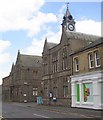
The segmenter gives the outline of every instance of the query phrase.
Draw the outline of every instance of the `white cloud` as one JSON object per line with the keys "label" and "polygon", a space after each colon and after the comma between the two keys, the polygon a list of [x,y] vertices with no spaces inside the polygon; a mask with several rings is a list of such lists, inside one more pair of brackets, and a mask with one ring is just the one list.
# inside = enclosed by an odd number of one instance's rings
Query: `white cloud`
{"label": "white cloud", "polygon": [[101,22],[99,22],[89,19],[90,20],[85,19],[87,20],[76,21],[76,31],[79,32],[90,34],[95,35],[101,36]]}
{"label": "white cloud", "polygon": [[0,40],[0,53],[4,52],[4,50],[5,50],[12,44],[8,41]]}
{"label": "white cloud", "polygon": [[60,31],[55,33],[56,32],[51,31],[48,27],[47,29],[47,33],[44,34],[41,38],[42,39],[37,40],[39,39],[33,39],[31,45],[29,46],[24,50],[23,50],[25,54],[38,55],[42,55],[44,45],[45,39],[47,36],[47,40],[48,42],[59,43],[60,42],[61,34],[61,28],[60,26]]}
{"label": "white cloud", "polygon": [[10,57],[11,59],[10,55],[6,50],[10,47],[11,43],[8,41],[0,40],[0,67],[1,69],[1,65],[2,65],[7,62],[10,61]]}
{"label": "white cloud", "polygon": [[0,40],[0,65],[4,63],[9,61],[10,59],[10,55],[7,51],[7,50],[10,46],[12,44],[8,41]]}
{"label": "white cloud", "polygon": [[10,1],[6,0],[0,0],[0,31],[3,32],[13,30],[13,31],[18,30],[26,30],[28,31],[28,35],[31,36],[35,35],[36,34],[41,31],[42,26],[46,24],[47,23],[52,22],[56,22],[57,20],[56,16],[52,13],[47,13],[47,14],[40,12],[40,9],[44,4],[45,3],[44,0],[8,0]]}
{"label": "white cloud", "polygon": [[32,44],[31,42],[31,46],[28,46],[25,51],[26,54],[35,55],[40,55],[41,57],[43,48],[44,40],[42,40],[38,41],[37,39],[33,39]]}
{"label": "white cloud", "polygon": [[48,42],[59,43],[60,41],[62,30],[60,25],[59,27],[59,31],[57,32],[55,32],[48,30],[46,34],[45,33],[46,38],[47,36]]}
{"label": "white cloud", "polygon": [[0,22],[1,20],[0,25],[0,31],[16,30],[25,29],[21,27],[25,26],[24,25],[24,23],[27,19],[28,22],[28,19],[32,17],[33,14],[37,12],[44,3],[44,0],[0,0]]}
{"label": "white cloud", "polygon": [[27,18],[26,19],[30,17],[32,17],[32,15],[33,13],[38,11],[44,3],[44,0],[8,0],[10,1],[6,0],[0,0],[0,10],[1,8],[0,13],[0,18],[6,20],[12,21],[12,22],[17,19],[23,19]]}
{"label": "white cloud", "polygon": [[3,82],[1,81],[4,76],[8,74],[8,69],[7,65],[10,61],[11,60],[11,56],[8,52],[7,49],[8,51],[8,49],[11,45],[12,44],[8,41],[0,40],[0,84]]}
{"label": "white cloud", "polygon": [[9,53],[0,53],[0,65],[5,64],[3,63],[9,62],[11,58]]}
{"label": "white cloud", "polygon": [[41,29],[41,32],[43,28],[46,24],[47,23],[53,22],[57,22],[57,20],[56,16],[52,13],[49,13],[45,14],[47,13],[38,12],[36,17],[35,15],[32,20],[29,21],[24,25],[27,26],[27,29],[29,33],[29,36],[34,36],[32,35],[37,34]]}

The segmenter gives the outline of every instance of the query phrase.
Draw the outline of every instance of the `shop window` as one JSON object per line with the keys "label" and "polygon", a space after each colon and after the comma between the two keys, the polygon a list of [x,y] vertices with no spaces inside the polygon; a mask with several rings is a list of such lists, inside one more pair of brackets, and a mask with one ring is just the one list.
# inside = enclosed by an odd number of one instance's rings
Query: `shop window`
{"label": "shop window", "polygon": [[84,83],[83,86],[83,92],[84,98],[84,102],[93,102],[93,87],[92,83]]}
{"label": "shop window", "polygon": [[80,85],[78,84],[76,84],[76,101],[79,102],[80,102]]}

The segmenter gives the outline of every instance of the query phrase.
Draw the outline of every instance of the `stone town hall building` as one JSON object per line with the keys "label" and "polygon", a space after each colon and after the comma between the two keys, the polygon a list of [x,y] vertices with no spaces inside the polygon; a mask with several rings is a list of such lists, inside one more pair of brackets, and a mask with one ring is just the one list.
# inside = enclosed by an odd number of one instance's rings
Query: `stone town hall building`
{"label": "stone town hall building", "polygon": [[[57,102],[54,104],[62,105],[66,105],[70,106],[71,102],[71,82],[70,77],[72,73],[72,69],[71,60],[70,54],[89,44],[94,41],[98,39],[98,37],[97,36],[89,35],[81,33],[76,32],[75,23],[74,19],[69,10],[68,5],[67,8],[65,15],[63,16],[62,27],[62,33],[61,37],[60,42],[59,44],[49,43],[46,38],[45,42],[44,47],[42,55],[43,60],[43,75],[42,79],[43,95],[45,99],[44,103],[45,102],[48,103],[48,97],[50,97],[52,93],[53,97],[57,98]],[[53,102],[52,102],[49,104],[53,104]]]}
{"label": "stone town hall building", "polygon": [[[70,77],[72,73],[72,69],[71,58],[70,54],[88,45],[92,42],[98,39],[99,38],[98,36],[83,34],[85,33],[80,33],[76,32],[75,23],[74,19],[69,10],[68,5],[66,11],[66,12],[64,16],[63,15],[62,28],[62,32],[60,42],[59,44],[51,43],[47,41],[47,39],[46,37],[42,54],[42,66],[39,66],[39,71],[37,76],[38,80],[37,81],[41,80],[40,81],[39,83],[36,87],[35,85],[35,81],[31,81],[30,85],[31,84],[34,84],[34,88],[32,85],[32,89],[35,88],[40,88],[41,94],[42,95],[44,104],[53,104],[55,103],[51,100],[50,102],[49,99],[50,97],[57,98],[57,102],[54,104],[61,105],[66,105],[71,106],[71,81]],[[28,69],[28,72],[24,73],[22,72],[21,74],[24,74],[26,80],[27,78],[29,73],[30,67],[26,69]],[[34,66],[34,72],[35,70],[35,65],[31,67],[33,68]],[[28,94],[24,94],[24,97],[28,96],[26,95]],[[23,84],[23,82],[20,83],[18,80],[19,84]],[[40,60],[40,65],[41,63],[41,58],[39,58]],[[37,63],[30,63],[33,64],[39,64]],[[29,79],[28,77],[28,82],[30,82]],[[18,93],[18,97],[19,95],[21,93]],[[31,98],[30,102],[32,100]],[[19,76],[19,73],[17,73],[18,74]],[[41,75],[42,72],[42,77]],[[25,57],[24,59],[26,59]],[[21,60],[20,62],[22,62]],[[30,95],[29,97],[31,97]],[[5,81],[6,83],[6,80]],[[16,81],[17,83],[17,80]],[[3,88],[4,90],[4,87]]]}

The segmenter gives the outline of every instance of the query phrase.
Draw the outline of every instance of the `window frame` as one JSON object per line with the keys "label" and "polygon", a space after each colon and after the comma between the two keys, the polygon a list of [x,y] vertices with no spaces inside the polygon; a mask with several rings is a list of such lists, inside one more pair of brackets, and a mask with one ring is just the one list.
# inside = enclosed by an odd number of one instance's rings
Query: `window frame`
{"label": "window frame", "polygon": [[[75,72],[78,72],[79,70],[79,59],[80,58],[76,57],[74,59],[74,64]],[[77,63],[77,61],[78,61],[78,62]]]}
{"label": "window frame", "polygon": [[[102,65],[100,64],[99,65],[97,64],[98,62],[97,63],[98,59],[100,63],[100,56],[100,55],[98,50],[94,51],[95,56],[94,54],[95,58],[95,67],[100,67]],[[95,54],[98,53],[98,55]],[[99,54],[99,58],[98,56]]]}
{"label": "window frame", "polygon": [[[90,69],[94,68],[95,64],[94,63],[94,59],[93,52],[91,52],[89,53],[88,54],[89,66]],[[92,55],[92,59],[90,59],[90,55]],[[93,61],[93,65],[92,67],[92,63]]]}
{"label": "window frame", "polygon": [[58,54],[56,55],[52,55],[52,73],[54,73],[58,72]]}
{"label": "window frame", "polygon": [[62,53],[62,70],[67,70],[68,68],[68,62],[67,64],[68,58],[68,53],[66,45],[64,48],[63,46]]}

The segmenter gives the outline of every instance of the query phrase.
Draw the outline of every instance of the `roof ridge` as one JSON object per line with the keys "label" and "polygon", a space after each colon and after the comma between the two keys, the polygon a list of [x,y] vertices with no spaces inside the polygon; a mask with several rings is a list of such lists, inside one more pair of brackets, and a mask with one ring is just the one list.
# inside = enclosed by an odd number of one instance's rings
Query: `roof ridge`
{"label": "roof ridge", "polygon": [[47,42],[47,43],[58,44],[58,43],[51,42]]}
{"label": "roof ridge", "polygon": [[79,35],[77,34],[81,35],[85,35],[91,37],[98,37],[98,38],[102,36],[90,34],[86,33],[76,32],[71,32],[65,31],[67,35],[68,34],[75,34]]}
{"label": "roof ridge", "polygon": [[43,57],[38,55],[33,55],[25,54],[21,54],[20,55],[24,56],[28,56],[39,57]]}

